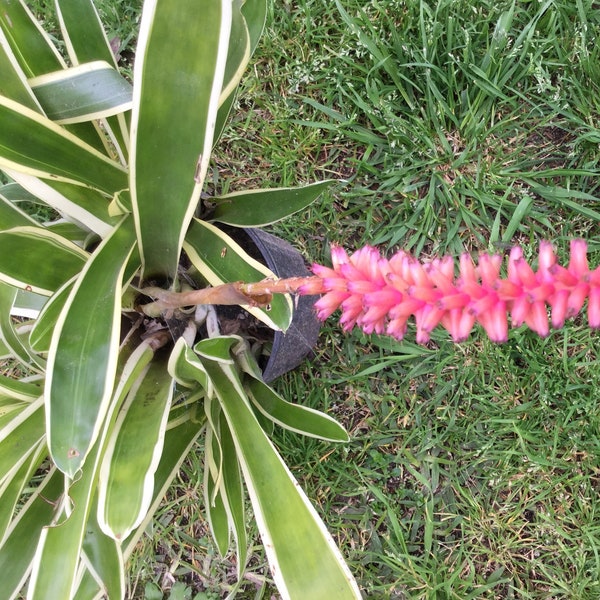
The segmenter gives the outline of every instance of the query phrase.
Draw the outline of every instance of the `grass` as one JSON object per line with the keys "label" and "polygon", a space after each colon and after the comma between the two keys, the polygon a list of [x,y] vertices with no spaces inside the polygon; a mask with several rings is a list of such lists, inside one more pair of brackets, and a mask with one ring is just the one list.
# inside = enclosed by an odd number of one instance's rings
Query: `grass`
{"label": "grass", "polygon": [[[290,185],[331,177],[347,180],[304,213],[276,226],[276,231],[293,242],[309,260],[326,262],[331,241],[352,248],[367,242],[424,254],[505,249],[519,241],[531,257],[541,238],[552,239],[563,253],[569,236],[581,235],[589,241],[591,264],[599,264],[600,63],[595,42],[600,32],[600,13],[592,0],[558,0],[545,2],[385,0],[279,0],[271,5],[266,29],[213,164],[212,189],[218,192],[268,185]],[[440,331],[427,347],[357,333],[343,334],[332,319],[324,325],[314,356],[276,384],[283,396],[332,413],[349,429],[351,443],[337,446],[281,432],[275,436],[278,447],[338,541],[367,598],[396,599],[600,599],[600,342],[580,318],[542,340],[523,328],[512,332],[508,344],[494,346],[478,333],[457,347]],[[201,444],[186,464],[132,560],[131,598],[221,598],[236,590],[238,598],[276,598],[257,536],[246,578],[236,585],[234,564],[216,555],[204,516],[200,475],[203,458]],[[99,10],[110,19],[109,37],[118,37],[127,60],[141,3],[102,0]]]}

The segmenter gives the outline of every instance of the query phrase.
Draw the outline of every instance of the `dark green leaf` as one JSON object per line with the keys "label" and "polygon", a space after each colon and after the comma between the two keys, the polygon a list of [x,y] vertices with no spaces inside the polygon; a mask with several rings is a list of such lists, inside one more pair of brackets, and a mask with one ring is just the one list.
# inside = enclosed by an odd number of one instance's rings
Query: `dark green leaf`
{"label": "dark green leaf", "polygon": [[[153,5],[153,10],[145,11],[142,20],[134,74],[135,93],[131,127],[136,133],[131,146],[131,191],[137,230],[145,277],[175,277],[184,233],[192,217],[200,196],[201,184],[208,167],[220,94],[223,81],[231,21],[231,0],[164,0]],[[173,43],[175,31],[178,43]],[[182,98],[195,100],[182,102]]]}
{"label": "dark green leaf", "polygon": [[96,250],[76,282],[54,330],[49,356],[46,390],[48,397],[49,446],[54,460],[58,467],[72,477],[81,466],[87,453],[98,433],[110,399],[117,367],[119,341],[121,289],[123,274],[135,242],[130,220],[126,219]]}
{"label": "dark green leaf", "polygon": [[221,222],[232,225],[246,227],[256,227],[270,224],[286,217],[309,206],[321,193],[335,182],[332,180],[327,180],[297,188],[279,188],[238,192],[214,198],[216,205],[212,219]]}

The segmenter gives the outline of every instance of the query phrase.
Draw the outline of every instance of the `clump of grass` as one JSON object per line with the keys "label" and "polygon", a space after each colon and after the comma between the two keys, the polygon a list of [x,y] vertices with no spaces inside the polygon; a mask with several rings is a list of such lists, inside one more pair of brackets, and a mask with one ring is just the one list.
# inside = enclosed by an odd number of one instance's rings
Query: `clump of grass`
{"label": "clump of grass", "polygon": [[[513,239],[516,234],[533,231],[539,235],[569,235],[572,229],[550,217],[558,211],[599,217],[596,180],[598,123],[586,94],[599,90],[593,36],[599,27],[582,3],[538,3],[443,1],[434,3],[409,1],[336,2],[339,23],[329,41],[305,51],[312,76],[295,85],[309,107],[319,109],[323,116],[300,120],[341,135],[364,148],[365,159],[358,165],[356,182],[364,191],[372,215],[364,237],[377,244],[400,245],[407,249],[457,252]],[[318,35],[300,25],[299,38],[311,45]],[[304,2],[293,15],[302,24],[301,12],[317,10],[314,3]],[[328,9],[326,32],[331,31],[332,18]]]}

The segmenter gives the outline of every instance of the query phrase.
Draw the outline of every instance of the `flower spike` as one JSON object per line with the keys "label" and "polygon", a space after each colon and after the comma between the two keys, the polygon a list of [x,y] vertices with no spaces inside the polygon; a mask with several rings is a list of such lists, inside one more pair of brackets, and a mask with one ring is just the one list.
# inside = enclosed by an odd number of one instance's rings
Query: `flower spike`
{"label": "flower spike", "polygon": [[340,322],[346,331],[358,326],[367,333],[386,334],[400,340],[406,333],[408,320],[414,319],[417,330],[417,343],[427,343],[432,330],[439,325],[445,328],[456,342],[464,341],[478,322],[493,342],[507,341],[509,326],[516,327],[525,324],[542,337],[548,336],[550,326],[548,312],[552,327],[561,328],[566,320],[578,314],[588,300],[588,321],[591,327],[600,329],[600,267],[590,272],[587,259],[587,243],[580,239],[571,241],[570,259],[567,266],[561,266],[550,242],[541,242],[536,271],[524,258],[520,247],[515,247],[510,251],[506,278],[500,276],[502,257],[498,255],[481,254],[476,265],[468,253],[460,257],[457,275],[451,256],[419,261],[402,250],[387,260],[374,247],[366,246],[349,255],[339,246],[332,246],[332,269],[313,264],[313,272],[322,281],[300,287],[299,293],[323,293],[315,305],[319,317],[324,320],[339,308],[342,312]]}

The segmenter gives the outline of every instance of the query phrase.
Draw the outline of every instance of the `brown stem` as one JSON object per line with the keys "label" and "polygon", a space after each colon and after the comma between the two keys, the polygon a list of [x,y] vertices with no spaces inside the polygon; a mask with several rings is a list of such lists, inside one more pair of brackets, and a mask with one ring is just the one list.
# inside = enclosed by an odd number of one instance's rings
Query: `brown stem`
{"label": "brown stem", "polygon": [[157,317],[167,310],[202,304],[231,305],[267,306],[271,301],[273,294],[282,293],[296,294],[302,286],[310,287],[310,293],[316,294],[321,293],[321,279],[316,276],[309,276],[274,280],[268,279],[253,283],[235,282],[201,289],[182,292],[172,292],[158,287],[150,287],[140,290],[144,295],[154,298],[154,302],[141,306],[141,310],[148,316]]}

